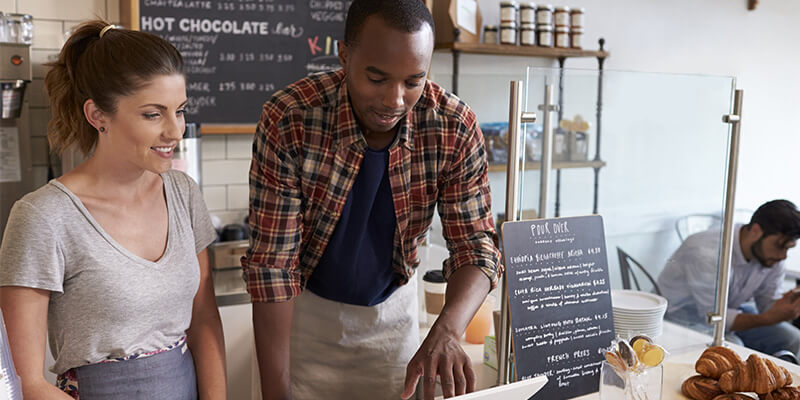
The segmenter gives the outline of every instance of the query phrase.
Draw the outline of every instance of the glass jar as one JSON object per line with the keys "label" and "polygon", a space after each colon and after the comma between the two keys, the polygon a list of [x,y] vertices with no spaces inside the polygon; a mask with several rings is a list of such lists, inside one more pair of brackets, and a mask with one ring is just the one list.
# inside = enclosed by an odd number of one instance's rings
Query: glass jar
{"label": "glass jar", "polygon": [[532,3],[522,3],[520,6],[520,22],[522,25],[527,24],[536,24],[536,6]]}
{"label": "glass jar", "polygon": [[500,40],[501,44],[506,44],[517,45],[517,27],[515,22],[503,22],[500,27]]}
{"label": "glass jar", "polygon": [[0,42],[7,42],[7,21],[5,16],[4,13],[0,12]]}
{"label": "glass jar", "polygon": [[484,43],[497,44],[498,42],[498,27],[495,25],[485,25],[484,28],[484,36],[483,41]]}
{"label": "glass jar", "polygon": [[539,5],[536,9],[536,25],[552,25],[553,21],[553,15],[554,7],[551,5]]}
{"label": "glass jar", "polygon": [[565,26],[557,26],[555,29],[555,48],[569,48],[569,28]]}
{"label": "glass jar", "polygon": [[25,14],[5,14],[6,26],[6,41],[13,43],[17,43],[32,44],[33,36],[33,19],[31,15]]}
{"label": "glass jar", "polygon": [[500,22],[517,22],[517,14],[519,10],[519,4],[515,1],[504,1],[500,3]]}
{"label": "glass jar", "polygon": [[520,44],[527,46],[534,46],[535,44],[536,31],[535,30],[535,25],[531,24],[522,24],[520,31]]}
{"label": "glass jar", "polygon": [[553,47],[553,29],[552,25],[537,25],[537,45],[541,47]]}
{"label": "glass jar", "polygon": [[570,47],[577,49],[582,49],[582,37],[584,32],[583,28],[577,28],[573,27],[570,31]]}
{"label": "glass jar", "polygon": [[584,27],[584,20],[585,8],[574,8],[570,10],[570,25],[573,27]]}
{"label": "glass jar", "polygon": [[559,6],[555,8],[553,13],[556,27],[565,26],[569,26],[570,20],[570,8],[566,6]]}

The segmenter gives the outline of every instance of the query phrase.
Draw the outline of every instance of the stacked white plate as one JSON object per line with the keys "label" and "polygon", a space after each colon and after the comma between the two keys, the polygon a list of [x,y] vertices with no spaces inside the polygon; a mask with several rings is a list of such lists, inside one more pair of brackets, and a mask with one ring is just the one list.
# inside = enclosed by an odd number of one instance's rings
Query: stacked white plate
{"label": "stacked white plate", "polygon": [[0,400],[22,400],[21,382],[15,370],[9,347],[8,339],[4,323],[3,324],[2,314],[0,311],[0,396]]}
{"label": "stacked white plate", "polygon": [[615,332],[617,336],[630,337],[640,334],[647,335],[653,338],[660,336],[663,330],[663,319],[667,306],[667,300],[663,297],[655,294],[630,290],[612,290],[611,293]]}

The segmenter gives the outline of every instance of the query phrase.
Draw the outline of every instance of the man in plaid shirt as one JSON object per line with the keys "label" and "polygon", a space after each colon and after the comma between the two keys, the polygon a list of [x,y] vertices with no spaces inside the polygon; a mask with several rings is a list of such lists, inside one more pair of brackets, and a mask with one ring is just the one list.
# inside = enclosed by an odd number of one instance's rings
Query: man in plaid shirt
{"label": "man in plaid shirt", "polygon": [[[344,43],[339,42],[339,56],[343,69],[307,77],[274,94],[264,106],[255,137],[250,175],[250,247],[242,260],[248,290],[253,300],[253,315],[263,398],[410,398],[421,377],[425,399],[433,399],[436,377],[440,376],[444,397],[474,391],[475,375],[459,341],[467,325],[489,291],[496,286],[501,270],[492,216],[484,142],[474,114],[465,103],[425,78],[433,55],[433,19],[421,0],[355,0],[348,11]],[[420,346],[419,339],[415,269],[418,265],[417,247],[427,233],[437,206],[450,255],[442,267],[448,282],[445,307]]]}

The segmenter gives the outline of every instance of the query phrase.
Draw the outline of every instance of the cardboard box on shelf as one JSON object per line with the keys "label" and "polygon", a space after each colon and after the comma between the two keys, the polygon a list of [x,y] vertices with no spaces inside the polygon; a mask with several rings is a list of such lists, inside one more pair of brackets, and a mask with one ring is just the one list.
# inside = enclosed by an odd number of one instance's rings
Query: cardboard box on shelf
{"label": "cardboard box on shelf", "polygon": [[436,26],[435,39],[436,44],[446,44],[456,42],[455,29],[459,29],[458,42],[479,43],[481,39],[482,19],[477,0],[427,0],[426,3],[431,10],[434,18],[434,22]]}

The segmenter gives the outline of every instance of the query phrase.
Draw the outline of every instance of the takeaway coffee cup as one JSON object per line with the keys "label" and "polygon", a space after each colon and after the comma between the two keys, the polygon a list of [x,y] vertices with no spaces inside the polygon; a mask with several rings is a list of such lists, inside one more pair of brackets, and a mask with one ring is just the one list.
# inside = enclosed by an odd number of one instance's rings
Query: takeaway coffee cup
{"label": "takeaway coffee cup", "polygon": [[445,302],[446,282],[441,270],[430,270],[423,275],[423,282],[425,297],[425,306],[427,317],[428,326],[432,325],[442,310]]}

